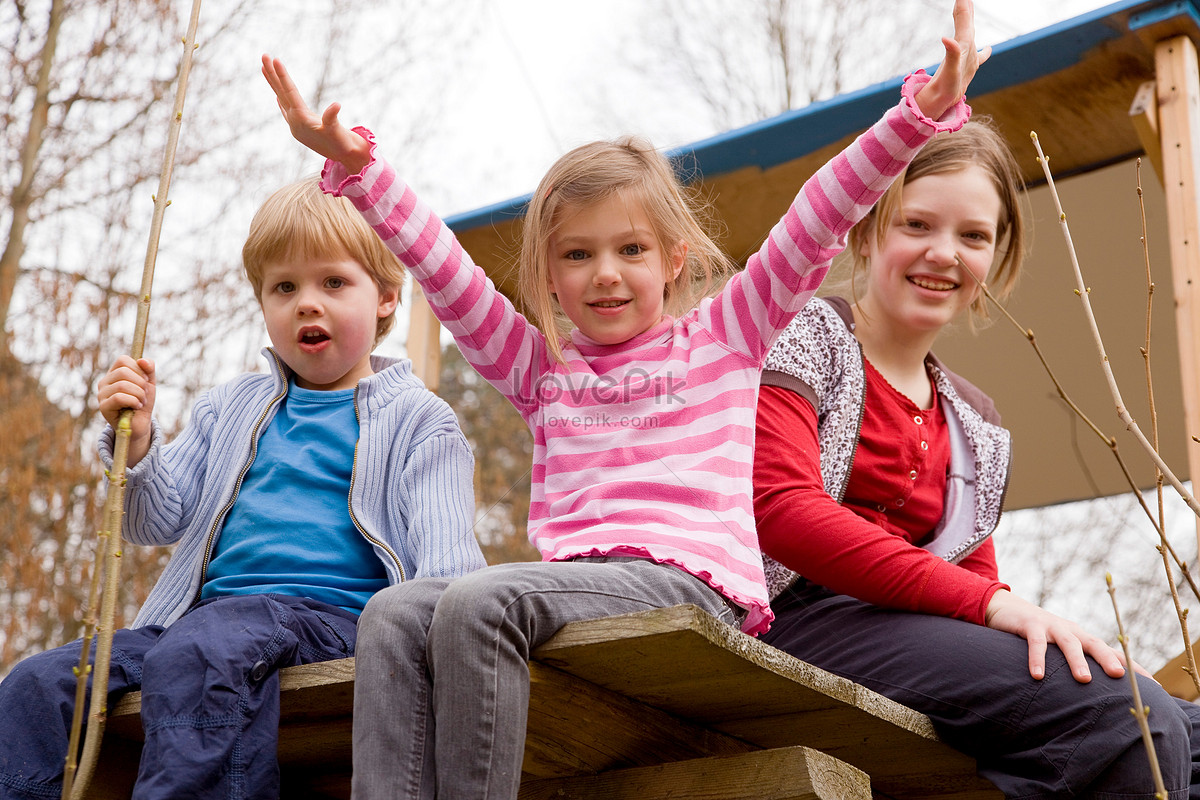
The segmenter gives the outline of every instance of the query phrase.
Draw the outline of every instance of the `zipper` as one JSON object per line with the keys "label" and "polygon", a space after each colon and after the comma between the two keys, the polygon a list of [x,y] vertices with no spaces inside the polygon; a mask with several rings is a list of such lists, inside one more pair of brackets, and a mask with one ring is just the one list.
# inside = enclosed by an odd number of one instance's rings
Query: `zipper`
{"label": "zipper", "polygon": [[359,411],[359,387],[356,385],[354,395],[354,412],[360,428],[360,434],[355,443],[352,464],[352,471],[347,499],[348,512],[353,525],[366,540],[373,545],[383,549],[392,559],[399,573],[401,583],[407,579],[402,563],[394,551],[382,540],[372,536],[359,521],[353,509],[352,501],[357,473],[359,446],[362,440],[361,429],[361,417]]}
{"label": "zipper", "polygon": [[858,405],[858,412],[854,440],[854,446],[851,451],[850,458],[845,472],[845,476],[839,489],[836,501],[841,506],[848,487],[849,480],[855,459],[860,438],[862,425],[865,414],[865,407],[867,383],[865,372],[865,357],[863,353],[861,344],[855,339],[859,357],[862,382]]}
{"label": "zipper", "polygon": [[190,605],[195,605],[200,599],[217,532],[237,499],[243,481],[256,456],[261,425],[269,414],[287,394],[288,384],[287,375],[279,358],[273,349],[267,348],[275,363],[277,373],[283,385],[279,393],[273,397],[254,424],[251,433],[251,449],[250,454],[239,475],[232,494],[228,501],[215,518],[208,533],[200,575],[199,585]]}

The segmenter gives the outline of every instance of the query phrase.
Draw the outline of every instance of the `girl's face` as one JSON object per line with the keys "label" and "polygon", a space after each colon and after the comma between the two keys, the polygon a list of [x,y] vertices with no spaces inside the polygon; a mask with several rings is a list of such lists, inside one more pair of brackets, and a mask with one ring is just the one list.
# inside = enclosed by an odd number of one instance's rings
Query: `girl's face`
{"label": "girl's face", "polygon": [[640,202],[618,192],[606,199],[569,212],[551,239],[548,252],[548,286],[566,315],[583,334],[600,344],[619,344],[638,336],[659,322],[663,315],[665,286],[680,275],[687,246],[681,242],[672,252],[664,251]]}
{"label": "girl's face", "polygon": [[875,235],[868,236],[861,253],[869,259],[868,285],[860,304],[873,325],[877,322],[887,326],[894,337],[935,334],[974,301],[980,290],[975,280],[956,263],[955,254],[961,256],[968,269],[979,281],[985,281],[994,259],[1002,202],[988,174],[982,168],[973,165],[954,172],[927,175],[905,184],[902,194],[902,210],[890,220],[877,220],[875,224],[884,225],[881,242]]}

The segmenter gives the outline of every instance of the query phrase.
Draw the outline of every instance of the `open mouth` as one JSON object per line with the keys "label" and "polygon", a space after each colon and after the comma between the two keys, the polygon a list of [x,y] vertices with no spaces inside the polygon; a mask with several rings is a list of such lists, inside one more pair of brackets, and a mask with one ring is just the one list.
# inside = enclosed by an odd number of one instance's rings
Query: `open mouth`
{"label": "open mouth", "polygon": [[330,340],[329,335],[323,331],[318,329],[308,329],[300,332],[299,341],[301,344],[314,345]]}
{"label": "open mouth", "polygon": [[938,280],[920,277],[909,277],[908,281],[919,287],[934,291],[950,291],[959,287],[957,283],[944,280]]}

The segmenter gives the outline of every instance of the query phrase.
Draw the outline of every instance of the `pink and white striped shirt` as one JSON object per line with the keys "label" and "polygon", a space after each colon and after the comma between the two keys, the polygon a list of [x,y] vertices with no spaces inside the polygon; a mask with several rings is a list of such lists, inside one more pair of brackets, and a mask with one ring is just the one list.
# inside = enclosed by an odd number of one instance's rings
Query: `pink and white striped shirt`
{"label": "pink and white striped shirt", "polygon": [[635,556],[675,565],[698,577],[746,612],[741,629],[751,634],[765,631],[772,619],[755,528],[751,487],[756,405],[760,371],[770,345],[817,289],[833,257],[845,247],[845,236],[935,131],[961,128],[970,112],[962,102],[937,123],[922,116],[912,97],[929,78],[918,72],[906,79],[901,103],[805,183],[795,201],[758,251],[719,293],[677,320],[666,316],[649,330],[620,345],[599,345],[576,330],[562,348],[565,365],[550,356],[543,333],[518,313],[463,250],[454,235],[382,158],[376,158],[358,175],[350,176],[338,162],[327,162],[321,179],[324,190],[348,197],[421,285],[434,313],[454,337],[467,360],[520,410],[535,438],[528,536],[547,561],[602,555]]}

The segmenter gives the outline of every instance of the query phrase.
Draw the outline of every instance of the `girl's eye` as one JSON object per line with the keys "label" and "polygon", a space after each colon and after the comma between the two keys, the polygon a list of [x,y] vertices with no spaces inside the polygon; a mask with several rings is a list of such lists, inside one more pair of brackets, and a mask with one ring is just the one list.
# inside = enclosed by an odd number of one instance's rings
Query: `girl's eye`
{"label": "girl's eye", "polygon": [[623,256],[632,257],[640,255],[644,252],[645,248],[639,244],[634,243],[623,246],[620,251]]}
{"label": "girl's eye", "polygon": [[580,250],[571,250],[564,254],[563,258],[567,260],[577,261],[585,259],[587,255],[586,251]]}
{"label": "girl's eye", "polygon": [[991,241],[991,236],[985,232],[979,231],[972,232],[964,233],[964,237],[975,242],[986,244]]}
{"label": "girl's eye", "polygon": [[904,220],[904,227],[915,230],[923,230],[927,227],[923,221],[912,219]]}

